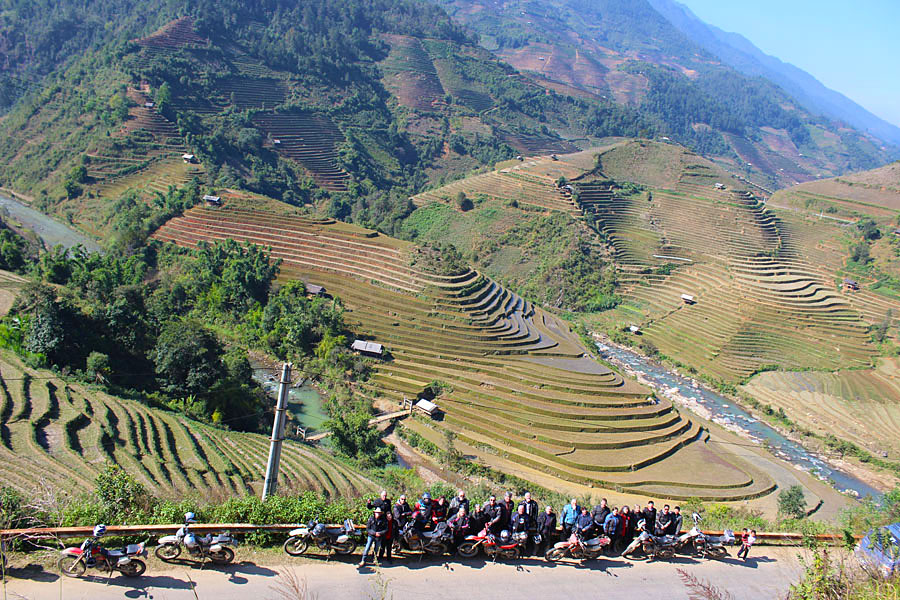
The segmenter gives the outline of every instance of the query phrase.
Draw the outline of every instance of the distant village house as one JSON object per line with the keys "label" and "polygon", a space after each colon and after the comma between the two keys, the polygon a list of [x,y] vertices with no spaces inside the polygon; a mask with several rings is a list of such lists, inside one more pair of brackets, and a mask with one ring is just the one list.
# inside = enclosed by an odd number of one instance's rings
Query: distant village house
{"label": "distant village house", "polygon": [[191,164],[196,162],[196,158],[194,154],[182,154],[182,158],[185,163],[187,163]]}
{"label": "distant village house", "polygon": [[205,195],[201,198],[209,205],[214,206],[221,206],[222,204],[220,196]]}
{"label": "distant village house", "polygon": [[313,296],[323,296],[326,292],[325,288],[322,286],[306,283],[305,288],[307,294]]}
{"label": "distant village house", "polygon": [[383,345],[373,342],[357,339],[351,344],[351,349],[358,352],[363,355],[381,358],[384,353]]}
{"label": "distant village house", "polygon": [[860,288],[859,284],[854,280],[847,278],[843,278],[843,289],[846,291],[858,291]]}

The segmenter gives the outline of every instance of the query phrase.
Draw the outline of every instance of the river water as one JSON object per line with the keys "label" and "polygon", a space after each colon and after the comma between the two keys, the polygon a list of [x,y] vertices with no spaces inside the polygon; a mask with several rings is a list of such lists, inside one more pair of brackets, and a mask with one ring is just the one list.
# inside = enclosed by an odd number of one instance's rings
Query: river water
{"label": "river water", "polygon": [[80,244],[90,251],[95,252],[101,252],[101,247],[96,241],[60,222],[16,200],[0,194],[0,207],[6,210],[13,219],[19,222],[25,227],[32,230],[45,244],[49,249],[59,244],[66,248],[71,248]]}
{"label": "river water", "polygon": [[[304,427],[308,434],[324,431],[323,425],[329,418],[325,411],[320,393],[314,386],[304,382],[303,384],[297,387],[291,387],[288,392],[288,411],[292,417],[290,425]],[[266,368],[261,363],[251,360],[251,366],[254,370],[253,378],[262,386],[273,403],[277,402],[278,382],[280,370]]]}
{"label": "river water", "polygon": [[630,375],[654,389],[658,394],[674,401],[699,415],[759,444],[767,442],[774,455],[823,480],[830,480],[838,490],[845,491],[860,497],[872,496],[878,499],[882,495],[879,491],[850,474],[832,467],[797,443],[789,439],[768,424],[755,418],[731,400],[702,386],[695,380],[678,375],[656,362],[619,345],[596,343],[601,357],[622,368]]}

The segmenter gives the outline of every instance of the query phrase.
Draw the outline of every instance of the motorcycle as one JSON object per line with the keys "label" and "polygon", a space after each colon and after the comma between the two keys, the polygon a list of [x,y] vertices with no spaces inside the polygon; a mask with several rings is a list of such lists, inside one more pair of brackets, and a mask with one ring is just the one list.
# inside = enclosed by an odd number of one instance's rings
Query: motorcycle
{"label": "motorcycle", "polygon": [[394,538],[393,547],[393,552],[408,551],[421,551],[428,554],[438,556],[445,554],[449,550],[453,535],[448,526],[447,522],[441,521],[436,524],[434,530],[420,532],[416,531],[415,524],[411,521],[404,526],[399,536]]}
{"label": "motorcycle", "polygon": [[338,554],[347,555],[352,554],[358,545],[356,528],[350,519],[345,520],[342,526],[336,527],[329,527],[315,519],[306,526],[289,531],[289,538],[284,542],[283,549],[289,556],[299,556],[306,553],[311,543],[324,550],[333,551]]}
{"label": "motorcycle", "polygon": [[186,549],[191,557],[199,559],[207,559],[216,564],[228,564],[234,560],[235,552],[228,546],[236,546],[238,542],[227,532],[216,534],[210,534],[200,537],[190,531],[190,524],[196,522],[193,513],[186,513],[185,518],[185,524],[177,531],[175,535],[165,536],[159,539],[159,544],[155,550],[155,556],[165,562],[170,562],[181,556],[182,548]]}
{"label": "motorcycle", "polygon": [[146,571],[146,564],[140,557],[147,557],[144,543],[132,544],[120,549],[105,550],[99,543],[100,533],[88,538],[78,547],[70,547],[63,550],[57,564],[60,571],[63,575],[70,577],[82,577],[88,567],[102,569],[111,575],[113,571],[118,571],[127,577],[138,577]]}
{"label": "motorcycle", "polygon": [[635,552],[639,547],[643,552],[650,560],[657,559],[665,559],[674,557],[676,546],[678,539],[674,536],[656,536],[646,531],[646,525],[644,520],[640,520],[638,524],[637,528],[640,533],[620,555],[624,557]]}
{"label": "motorcycle", "polygon": [[694,541],[694,547],[696,552],[705,558],[714,559],[721,559],[729,556],[726,546],[734,543],[735,539],[733,531],[729,530],[725,530],[722,536],[711,536],[701,533]]}
{"label": "motorcycle", "polygon": [[590,539],[585,540],[581,533],[573,532],[568,540],[559,542],[545,552],[544,559],[550,562],[555,562],[566,558],[581,559],[593,559],[598,557],[610,542],[610,538],[605,536],[594,537]]}
{"label": "motorcycle", "polygon": [[680,536],[676,544],[676,549],[680,551],[690,547],[693,554],[712,559],[720,559],[728,556],[728,552],[725,546],[730,543],[733,543],[735,539],[733,531],[726,529],[722,536],[711,536],[704,533],[698,528],[702,518],[696,511],[692,516],[694,523],[693,528],[688,532]]}
{"label": "motorcycle", "polygon": [[458,552],[461,556],[469,558],[476,556],[481,548],[489,558],[496,560],[496,558],[513,559],[520,558],[528,538],[528,532],[521,532],[512,534],[507,530],[503,530],[499,536],[483,531],[479,535],[469,536],[459,545]]}

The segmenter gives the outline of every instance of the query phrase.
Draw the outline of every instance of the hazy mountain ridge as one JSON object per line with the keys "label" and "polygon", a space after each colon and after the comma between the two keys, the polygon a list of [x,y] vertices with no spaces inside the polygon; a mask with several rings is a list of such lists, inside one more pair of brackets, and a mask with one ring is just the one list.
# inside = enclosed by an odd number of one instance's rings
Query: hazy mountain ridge
{"label": "hazy mountain ridge", "polygon": [[763,52],[741,34],[726,31],[705,23],[684,5],[672,0],[650,0],[650,4],[691,40],[739,71],[747,75],[765,77],[782,87],[812,112],[817,112],[834,119],[840,119],[855,127],[868,132],[891,144],[900,144],[900,128],[880,118],[844,95],[827,87],[806,71]]}

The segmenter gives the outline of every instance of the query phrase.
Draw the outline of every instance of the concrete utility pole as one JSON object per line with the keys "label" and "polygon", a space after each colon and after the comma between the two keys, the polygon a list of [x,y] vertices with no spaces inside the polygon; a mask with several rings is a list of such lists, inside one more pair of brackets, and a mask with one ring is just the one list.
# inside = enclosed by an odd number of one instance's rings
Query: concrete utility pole
{"label": "concrete utility pole", "polygon": [[262,501],[276,492],[282,445],[284,438],[288,391],[290,380],[291,363],[284,363],[279,388],[269,455],[262,495]]}

